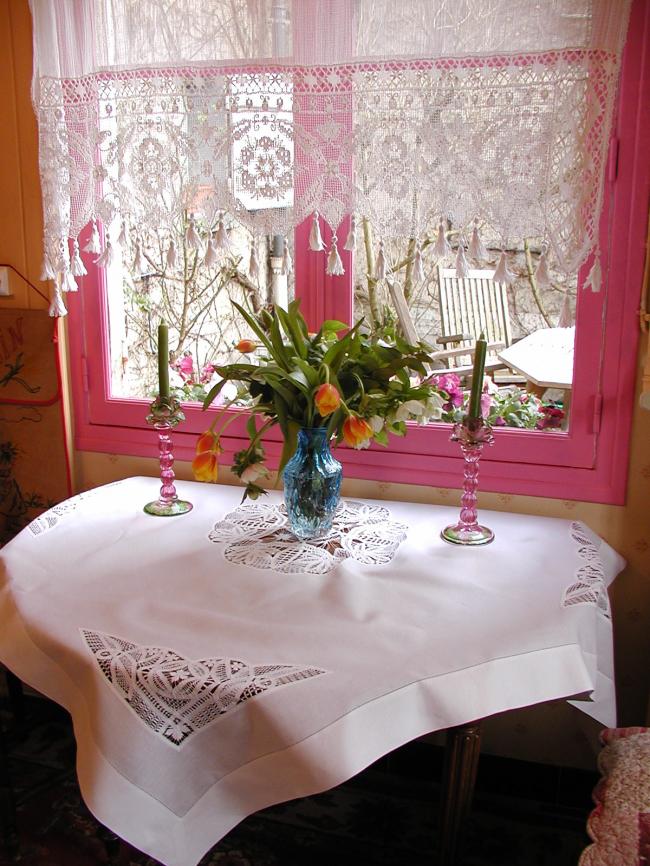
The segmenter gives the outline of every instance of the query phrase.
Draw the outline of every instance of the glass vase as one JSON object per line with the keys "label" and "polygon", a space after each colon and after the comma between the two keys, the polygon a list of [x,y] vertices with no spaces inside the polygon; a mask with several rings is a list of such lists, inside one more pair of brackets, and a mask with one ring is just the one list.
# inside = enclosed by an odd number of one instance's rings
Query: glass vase
{"label": "glass vase", "polygon": [[333,518],[339,501],[342,472],[341,464],[331,454],[327,429],[323,428],[301,428],[298,433],[297,449],[283,471],[284,495],[289,525],[292,532],[300,539],[305,540],[322,536],[331,529]]}

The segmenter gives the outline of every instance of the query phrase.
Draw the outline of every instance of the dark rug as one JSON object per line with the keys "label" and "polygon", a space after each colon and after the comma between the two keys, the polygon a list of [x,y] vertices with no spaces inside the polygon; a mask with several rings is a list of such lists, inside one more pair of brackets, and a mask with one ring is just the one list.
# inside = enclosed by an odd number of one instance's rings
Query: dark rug
{"label": "dark rug", "polygon": [[[253,815],[234,828],[201,862],[201,866],[403,866],[430,866],[434,861],[442,750],[427,743],[414,743],[383,759],[344,785],[319,795],[278,805]],[[0,851],[0,866],[16,862],[31,866],[102,866],[111,862],[124,866],[157,866],[157,861],[121,844],[93,818],[81,800],[74,773],[74,742],[67,713],[46,700],[28,699],[26,723],[5,735],[10,758],[9,765],[18,803],[18,822],[21,842],[18,856],[13,861]],[[591,806],[589,791],[596,775],[578,773],[559,785],[557,771],[537,765],[482,756],[471,824],[466,839],[464,866],[576,866],[581,851],[588,842],[583,826]]]}

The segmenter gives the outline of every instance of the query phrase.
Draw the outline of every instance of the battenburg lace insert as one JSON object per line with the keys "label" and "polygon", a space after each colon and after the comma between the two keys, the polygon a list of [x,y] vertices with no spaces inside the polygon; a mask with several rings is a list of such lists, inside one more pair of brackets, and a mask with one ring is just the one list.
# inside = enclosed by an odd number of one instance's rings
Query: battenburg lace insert
{"label": "battenburg lace insert", "polygon": [[604,575],[603,565],[598,552],[598,548],[586,527],[581,522],[572,522],[570,528],[571,537],[578,545],[578,553],[585,563],[579,567],[576,573],[576,580],[565,590],[562,601],[564,607],[584,603],[596,604],[605,617],[611,618],[609,600]]}
{"label": "battenburg lace insert", "polygon": [[242,660],[216,657],[197,660],[187,659],[168,648],[141,645],[110,635],[81,628],[81,633],[101,671],[113,688],[146,726],[174,746],[179,747],[194,734],[246,701],[267,691],[326,673],[323,669],[285,664],[264,664],[254,665]]}
{"label": "battenburg lace insert", "polygon": [[107,487],[117,486],[123,483],[122,479],[107,485],[78,494],[54,506],[36,518],[28,524],[27,528],[34,536],[38,536],[55,527],[62,520],[74,512],[85,501],[92,498],[99,492]]}
{"label": "battenburg lace insert", "polygon": [[232,511],[216,524],[208,537],[212,542],[225,544],[222,554],[229,562],[286,573],[326,574],[340,561],[351,558],[368,565],[384,565],[392,560],[400,544],[407,536],[407,526],[391,519],[389,510],[384,507],[352,501],[340,501],[330,532],[319,538],[307,541],[298,540],[289,529],[284,504],[245,503]]}

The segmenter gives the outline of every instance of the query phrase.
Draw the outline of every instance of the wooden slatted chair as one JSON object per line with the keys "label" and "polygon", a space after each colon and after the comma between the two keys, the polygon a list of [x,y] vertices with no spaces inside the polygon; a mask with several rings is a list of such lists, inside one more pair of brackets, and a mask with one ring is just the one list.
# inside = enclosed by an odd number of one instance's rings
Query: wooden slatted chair
{"label": "wooden slatted chair", "polygon": [[435,358],[445,364],[460,376],[472,370],[472,355],[476,339],[483,332],[488,342],[486,370],[503,369],[506,365],[496,355],[512,343],[512,338],[507,291],[506,285],[492,281],[493,272],[486,270],[472,270],[466,279],[457,278],[455,269],[438,267],[441,326],[441,333],[436,342],[446,348],[435,354]]}

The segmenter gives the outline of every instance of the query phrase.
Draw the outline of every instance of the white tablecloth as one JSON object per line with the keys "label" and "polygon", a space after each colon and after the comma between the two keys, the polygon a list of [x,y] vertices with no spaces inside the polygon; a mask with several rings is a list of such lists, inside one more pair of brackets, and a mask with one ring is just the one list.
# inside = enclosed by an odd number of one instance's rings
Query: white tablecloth
{"label": "white tablecloth", "polygon": [[[252,523],[243,537],[237,510],[241,488],[180,482],[177,491],[195,504],[192,513],[161,519],[144,514],[141,506],[158,495],[158,480],[137,477],[80,495],[40,517],[0,552],[0,658],[22,679],[70,709],[78,744],[78,773],[84,798],[95,815],[124,839],[170,866],[194,866],[205,852],[245,816],[272,803],[320,791],[345,780],[388,751],[420,735],[519,706],[579,695],[579,706],[607,726],[615,723],[611,628],[606,589],[624,561],[586,527],[564,520],[483,511],[480,516],[496,533],[494,544],[481,548],[455,548],[439,539],[440,529],[457,518],[458,509],[405,503],[381,503],[389,509],[363,543],[346,543],[320,573],[301,571],[299,561],[274,547],[267,557]],[[381,554],[382,526],[391,538]],[[258,551],[251,561],[241,549]],[[279,502],[274,492],[263,504]]]}

